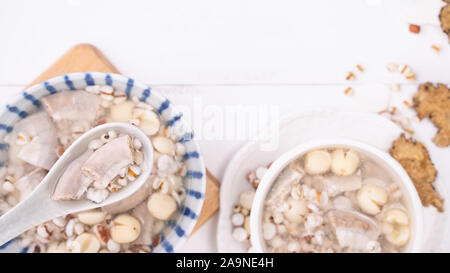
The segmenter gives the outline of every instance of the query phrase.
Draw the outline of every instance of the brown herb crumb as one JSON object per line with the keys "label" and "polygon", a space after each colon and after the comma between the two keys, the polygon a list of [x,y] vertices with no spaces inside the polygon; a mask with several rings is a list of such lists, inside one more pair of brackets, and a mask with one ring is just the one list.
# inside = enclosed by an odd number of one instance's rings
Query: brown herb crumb
{"label": "brown herb crumb", "polygon": [[356,77],[354,73],[350,71],[350,72],[347,73],[346,78],[347,81],[351,81],[355,79]]}
{"label": "brown herb crumb", "polygon": [[439,53],[441,49],[439,45],[432,45],[431,47],[434,51],[438,53],[438,51]]}
{"label": "brown herb crumb", "polygon": [[344,94],[348,96],[352,96],[354,93],[354,91],[352,87],[348,87],[344,90]]}
{"label": "brown herb crumb", "polygon": [[362,65],[358,64],[357,63],[356,67],[360,72],[364,72],[364,67]]}
{"label": "brown herb crumb", "polygon": [[420,33],[421,27],[419,25],[411,24],[409,26],[409,31],[412,33],[416,34]]}
{"label": "brown herb crumb", "polygon": [[408,72],[405,76],[406,79],[410,81],[415,81],[416,77],[415,78],[415,73],[413,72]]}

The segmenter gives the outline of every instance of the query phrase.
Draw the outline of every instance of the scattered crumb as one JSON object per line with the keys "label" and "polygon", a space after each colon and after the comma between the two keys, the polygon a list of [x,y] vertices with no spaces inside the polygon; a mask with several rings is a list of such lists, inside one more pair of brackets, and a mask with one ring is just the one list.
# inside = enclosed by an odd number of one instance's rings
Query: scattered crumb
{"label": "scattered crumb", "polygon": [[406,72],[410,72],[410,69],[408,65],[401,65],[400,73],[403,74],[408,73]]}
{"label": "scattered crumb", "polygon": [[441,49],[439,45],[432,45],[431,48],[436,52],[440,52]]}
{"label": "scattered crumb", "polygon": [[256,176],[256,175],[255,171],[250,171],[247,175],[247,182],[251,184],[255,190],[256,188],[257,190],[258,184],[259,186],[260,181]]}
{"label": "scattered crumb", "polygon": [[435,190],[432,185],[436,178],[437,172],[431,160],[428,152],[426,148],[422,143],[414,141],[412,138],[407,139],[403,133],[398,139],[394,141],[390,150],[390,154],[401,164],[408,174],[413,182],[415,187],[424,206],[434,205],[438,210],[438,211],[443,212],[443,199]]}
{"label": "scattered crumb", "polygon": [[410,101],[406,100],[404,100],[403,103],[406,107],[412,107],[412,103]]}
{"label": "scattered crumb", "polygon": [[397,114],[398,112],[398,110],[394,105],[389,111],[390,114],[393,115]]}
{"label": "scattered crumb", "polygon": [[400,85],[398,84],[391,84],[389,88],[391,91],[395,91],[396,92],[400,91]]}
{"label": "scattered crumb", "polygon": [[405,76],[405,78],[409,81],[415,81],[416,77],[415,78],[415,73],[413,72],[408,72]]}
{"label": "scattered crumb", "polygon": [[399,72],[409,81],[414,81],[416,80],[416,76],[414,72],[408,65],[404,64],[400,65],[394,63],[390,63],[386,65],[387,70],[390,72],[395,73]]}
{"label": "scattered crumb", "polygon": [[356,77],[354,73],[350,71],[350,72],[347,73],[346,78],[347,81],[351,81],[355,79]]}
{"label": "scattered crumb", "polygon": [[450,4],[445,6],[441,9],[439,16],[440,21],[442,30],[443,30],[448,36],[450,40]]}
{"label": "scattered crumb", "polygon": [[356,67],[356,72],[355,70],[351,71],[348,71],[345,77],[346,80],[348,81],[352,81],[356,79],[356,74],[364,72],[364,68],[361,64],[357,64]]}
{"label": "scattered crumb", "polygon": [[413,98],[414,108],[420,120],[425,118],[429,118],[439,130],[433,141],[438,147],[446,147],[450,145],[450,90],[445,84],[438,84],[435,86],[431,83],[428,82],[419,86],[418,90]]}
{"label": "scattered crumb", "polygon": [[350,96],[354,95],[354,89],[352,87],[348,87],[344,90],[344,94],[348,96]]}
{"label": "scattered crumb", "polygon": [[362,65],[358,64],[357,63],[356,67],[360,72],[364,72],[364,67]]}
{"label": "scattered crumb", "polygon": [[377,112],[378,115],[385,116],[387,114],[389,114],[390,115],[387,110],[382,110]]}
{"label": "scattered crumb", "polygon": [[400,65],[394,64],[390,63],[392,64],[388,64],[387,67],[388,71],[393,72],[399,72],[409,81],[414,81],[416,80],[416,76],[414,72],[408,65],[404,64]]}
{"label": "scattered crumb", "polygon": [[390,63],[386,65],[387,70],[390,72],[397,72],[399,71],[399,67],[398,64],[392,63]]}
{"label": "scattered crumb", "polygon": [[[384,110],[378,112],[378,114],[388,119],[398,126],[405,132],[411,135],[412,135],[416,132],[411,128],[412,119],[407,116],[401,114],[398,108],[394,106],[387,108]],[[418,122],[418,119],[413,121]],[[407,100],[404,103],[406,102],[408,104]]]}
{"label": "scattered crumb", "polygon": [[394,115],[390,113],[388,114],[391,115],[391,118],[390,120],[395,124],[399,126],[403,131],[408,133],[409,134],[413,134],[414,131],[410,128],[410,120],[407,118],[396,118],[392,117]]}
{"label": "scattered crumb", "polygon": [[407,128],[403,130],[410,135],[414,135],[415,131],[414,133],[414,130]]}
{"label": "scattered crumb", "polygon": [[412,33],[416,34],[420,33],[421,27],[419,25],[411,24],[409,26],[409,31]]}

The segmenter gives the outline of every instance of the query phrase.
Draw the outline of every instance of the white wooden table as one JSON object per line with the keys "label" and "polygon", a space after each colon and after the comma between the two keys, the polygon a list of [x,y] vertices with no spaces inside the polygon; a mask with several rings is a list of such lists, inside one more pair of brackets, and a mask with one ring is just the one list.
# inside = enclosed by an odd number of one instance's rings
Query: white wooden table
{"label": "white wooden table", "polygon": [[[42,0],[38,1],[12,0],[0,2],[0,106],[4,104],[42,71],[73,45],[83,42],[94,43],[125,74],[158,88],[177,104],[186,109],[201,109],[192,116],[206,124],[215,114],[235,105],[253,106],[270,105],[277,107],[281,115],[309,107],[325,107],[376,112],[390,105],[401,105],[404,99],[410,99],[417,86],[387,72],[385,66],[390,62],[409,64],[416,73],[418,82],[428,81],[450,83],[450,48],[447,38],[433,21],[424,24],[419,35],[410,34],[406,21],[399,19],[399,2],[406,9],[410,0],[374,0],[268,1],[264,0],[192,1],[89,0]],[[197,134],[202,138],[199,142],[208,167],[220,181],[228,161],[246,140],[220,137],[216,130],[225,129],[204,126]],[[441,176],[450,178],[450,172],[443,162],[450,162],[449,149],[437,149],[430,141],[435,132],[434,127],[426,121],[416,126],[416,138],[427,144]],[[217,218],[215,217],[190,238],[182,250],[187,252],[216,251],[215,234]],[[362,64],[366,70],[352,84],[355,90],[354,97],[344,96],[343,91],[349,84],[344,80],[346,72],[355,68],[355,64]],[[389,92],[389,83],[401,83],[402,91],[398,93]],[[441,53],[436,53],[430,48],[432,44],[441,45]],[[440,0],[421,0],[431,2]]]}

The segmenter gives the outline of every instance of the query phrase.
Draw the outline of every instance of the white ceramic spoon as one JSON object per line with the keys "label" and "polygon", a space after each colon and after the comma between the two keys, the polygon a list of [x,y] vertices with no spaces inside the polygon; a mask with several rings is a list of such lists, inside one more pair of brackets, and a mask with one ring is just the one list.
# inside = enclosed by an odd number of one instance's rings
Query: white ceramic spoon
{"label": "white ceramic spoon", "polygon": [[[149,176],[153,165],[153,149],[151,141],[141,130],[134,126],[126,123],[109,123],[95,127],[90,130],[77,139],[63,154],[53,166],[48,173],[32,193],[28,197],[6,213],[0,217],[0,246],[29,229],[46,221],[68,214],[100,207],[119,201],[129,196],[142,186]],[[101,138],[99,137],[110,130],[114,130],[137,138],[141,141],[144,160],[141,166],[142,171],[135,181],[118,191],[111,193],[106,200],[100,203],[94,203],[86,199],[74,200],[55,201],[50,198],[60,177],[70,163],[86,151],[91,140]]]}

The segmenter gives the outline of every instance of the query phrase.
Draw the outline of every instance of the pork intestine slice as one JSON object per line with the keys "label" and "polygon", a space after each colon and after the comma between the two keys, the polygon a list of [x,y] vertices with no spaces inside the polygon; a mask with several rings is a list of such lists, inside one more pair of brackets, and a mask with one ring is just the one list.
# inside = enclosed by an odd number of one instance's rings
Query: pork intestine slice
{"label": "pork intestine slice", "polygon": [[72,132],[84,132],[92,128],[95,124],[98,118],[103,115],[103,111],[101,107],[101,100],[100,96],[83,91],[63,91],[43,98],[42,99],[43,104],[55,123],[57,128],[58,137],[62,145],[67,148],[73,140]]}
{"label": "pork intestine slice", "polygon": [[304,171],[300,168],[296,162],[293,162],[284,170],[282,172],[279,176],[275,182],[266,202],[270,206],[274,208],[280,208],[287,198],[291,191],[291,186],[296,183],[297,183],[302,179],[304,175]]}
{"label": "pork intestine slice", "polygon": [[355,211],[339,210],[332,210],[327,213],[332,227],[337,238],[338,242],[341,247],[348,247],[354,250],[366,250],[367,246],[370,241],[376,241],[380,233],[377,223],[369,217]]}
{"label": "pork intestine slice", "polygon": [[99,109],[101,104],[101,98],[97,95],[82,91],[64,91],[48,96],[42,98],[42,101],[46,109],[53,119],[54,121],[69,120],[75,121],[80,120],[84,120],[92,122],[97,118]]}
{"label": "pork intestine slice", "polygon": [[[43,168],[49,170],[56,161],[58,157],[57,156],[58,143],[56,129],[49,115],[45,112],[39,112],[34,114],[33,114],[16,123],[13,132],[6,137],[5,140],[10,146],[9,155],[10,164],[22,164],[25,162],[37,167]],[[29,138],[28,142],[23,145],[17,145],[17,137],[21,134]]]}
{"label": "pork intestine slice", "polygon": [[55,190],[52,196],[52,200],[75,200],[80,199],[87,189],[87,188],[93,181],[89,179],[82,173],[81,168],[87,159],[93,154],[93,150],[88,150],[83,154],[70,163],[60,178],[55,188]]}
{"label": "pork intestine slice", "polygon": [[324,176],[320,178],[324,187],[328,194],[328,195],[332,197],[345,192],[358,190],[362,185],[362,178],[356,175],[346,176],[337,176],[334,175],[330,176]]}
{"label": "pork intestine slice", "polygon": [[95,151],[86,161],[81,168],[83,173],[89,178],[105,188],[114,178],[118,176],[122,169],[130,166],[133,162],[133,151],[131,147],[131,139],[129,135],[124,135],[108,142]]}

